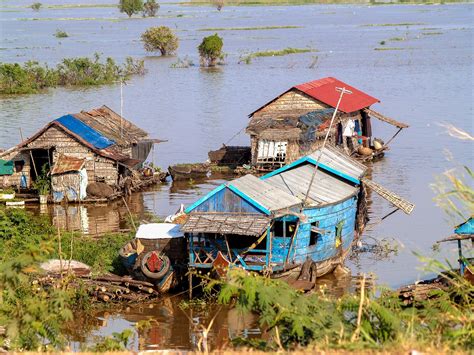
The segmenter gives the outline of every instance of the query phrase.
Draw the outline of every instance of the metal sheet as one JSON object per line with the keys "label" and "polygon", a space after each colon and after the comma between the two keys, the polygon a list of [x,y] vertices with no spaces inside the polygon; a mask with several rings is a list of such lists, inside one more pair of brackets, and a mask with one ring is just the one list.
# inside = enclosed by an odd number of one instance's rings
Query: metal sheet
{"label": "metal sheet", "polygon": [[85,158],[79,158],[68,156],[61,154],[56,161],[51,172],[51,175],[62,174],[68,172],[78,171],[81,170],[85,163]]}
{"label": "metal sheet", "polygon": [[317,100],[335,108],[341,93],[335,89],[344,87],[348,90],[352,91],[352,94],[348,94],[344,95],[338,110],[348,113],[354,112],[360,110],[380,101],[377,99],[333,77],[324,78],[295,86],[294,88],[301,91]]}
{"label": "metal sheet", "polygon": [[[357,192],[357,188],[319,169],[316,172],[315,177],[308,196],[309,204],[315,206],[332,203],[343,200],[351,196]],[[279,174],[266,179],[265,181],[276,188],[283,190],[289,193],[303,201],[306,195],[310,181],[314,171],[314,166],[308,163],[292,169],[285,171]]]}
{"label": "metal sheet", "polygon": [[366,166],[354,159],[349,156],[339,149],[329,145],[327,145],[322,151],[322,154],[320,148],[308,156],[316,161],[319,159],[319,162],[328,166],[331,168],[336,170],[353,178],[358,180],[364,175],[367,170]]}
{"label": "metal sheet", "polygon": [[255,202],[271,212],[293,207],[301,204],[301,200],[298,198],[280,189],[275,187],[260,179],[252,175],[246,175],[228,183],[228,185],[233,187]]}

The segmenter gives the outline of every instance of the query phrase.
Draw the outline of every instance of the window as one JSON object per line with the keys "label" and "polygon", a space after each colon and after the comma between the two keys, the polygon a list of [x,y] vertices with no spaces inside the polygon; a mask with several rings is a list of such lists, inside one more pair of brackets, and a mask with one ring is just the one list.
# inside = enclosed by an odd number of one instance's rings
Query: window
{"label": "window", "polygon": [[278,158],[280,160],[284,161],[286,156],[287,146],[288,142],[284,141],[275,141],[260,139],[258,142],[258,159],[274,159]]}
{"label": "window", "polygon": [[312,223],[311,224],[311,228],[310,235],[309,246],[313,246],[316,245],[318,238],[322,238],[322,234],[320,233],[319,226],[319,221],[317,221]]}

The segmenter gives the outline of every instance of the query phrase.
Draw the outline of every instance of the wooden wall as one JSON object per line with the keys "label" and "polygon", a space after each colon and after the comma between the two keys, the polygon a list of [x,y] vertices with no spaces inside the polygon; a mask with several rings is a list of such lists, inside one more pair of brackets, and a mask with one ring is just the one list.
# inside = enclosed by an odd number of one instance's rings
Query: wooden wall
{"label": "wooden wall", "polygon": [[321,102],[316,100],[305,94],[297,91],[289,91],[270,104],[255,113],[254,113],[253,117],[257,118],[262,115],[266,115],[270,113],[289,112],[296,111],[307,110],[307,112],[313,111],[319,109],[328,108],[329,106]]}

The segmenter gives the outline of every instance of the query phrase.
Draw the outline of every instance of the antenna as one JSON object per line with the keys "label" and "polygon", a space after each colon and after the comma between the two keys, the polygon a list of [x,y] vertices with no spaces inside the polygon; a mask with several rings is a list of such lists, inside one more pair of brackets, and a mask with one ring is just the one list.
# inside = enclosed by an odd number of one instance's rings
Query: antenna
{"label": "antenna", "polygon": [[120,136],[123,137],[123,80],[121,77],[120,84]]}
{"label": "antenna", "polygon": [[340,94],[340,95],[335,109],[331,119],[330,125],[327,131],[325,138],[321,147],[319,150],[319,153],[313,173],[303,202],[303,206],[306,205],[307,200],[316,174],[316,172],[319,166],[319,161],[322,155],[323,150],[325,146],[329,135],[340,104],[343,96],[345,94],[352,94],[352,91],[348,90],[344,87],[340,88],[341,87],[336,87],[335,90],[341,93]]}

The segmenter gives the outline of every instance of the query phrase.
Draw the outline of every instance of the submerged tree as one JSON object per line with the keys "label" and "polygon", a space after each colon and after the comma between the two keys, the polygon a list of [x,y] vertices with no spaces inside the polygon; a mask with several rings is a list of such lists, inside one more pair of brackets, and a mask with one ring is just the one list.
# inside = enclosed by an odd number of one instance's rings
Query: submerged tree
{"label": "submerged tree", "polygon": [[125,13],[130,17],[134,14],[138,13],[143,10],[144,6],[142,0],[120,0],[119,5],[120,12]]}
{"label": "submerged tree", "polygon": [[40,2],[36,2],[32,4],[31,7],[33,10],[38,11],[39,11],[40,7],[41,9],[42,4]]}
{"label": "submerged tree", "polygon": [[215,34],[204,38],[200,45],[199,44],[198,49],[201,61],[201,65],[210,67],[214,66],[218,64],[218,60],[224,57],[222,50],[223,46],[223,41],[221,37],[220,38],[216,32]]}
{"label": "submerged tree", "polygon": [[162,55],[170,55],[174,53],[177,49],[179,45],[179,39],[169,27],[163,26],[158,27],[153,27],[149,28],[146,32],[141,35],[141,38],[144,43],[144,47],[146,51],[153,52],[160,51]]}
{"label": "submerged tree", "polygon": [[157,0],[148,0],[144,3],[143,8],[143,16],[155,17],[158,10],[159,10],[160,6],[156,1]]}

